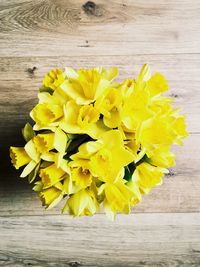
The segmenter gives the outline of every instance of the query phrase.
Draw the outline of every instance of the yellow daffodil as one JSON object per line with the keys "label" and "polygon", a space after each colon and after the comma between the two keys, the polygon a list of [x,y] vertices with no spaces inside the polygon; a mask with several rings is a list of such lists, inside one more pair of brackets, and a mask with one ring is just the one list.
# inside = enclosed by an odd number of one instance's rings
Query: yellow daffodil
{"label": "yellow daffodil", "polygon": [[82,167],[75,167],[77,168],[72,168],[71,174],[72,176],[72,182],[73,180],[76,184],[77,185],[81,187],[81,188],[85,188],[91,185],[92,181],[92,175],[89,170],[90,169],[85,169]]}
{"label": "yellow daffodil", "polygon": [[77,122],[80,128],[86,128],[90,125],[88,124],[96,123],[98,120],[100,115],[97,109],[92,105],[88,105],[86,106],[82,106],[80,109],[78,116]]}
{"label": "yellow daffodil", "polygon": [[54,133],[47,133],[45,134],[39,134],[33,138],[33,141],[38,152],[42,154],[45,153],[54,148],[53,144],[54,142]]}
{"label": "yellow daffodil", "polygon": [[33,128],[38,130],[43,127],[51,125],[51,123],[56,122],[57,120],[62,118],[64,114],[62,106],[58,105],[54,105],[45,103],[40,103],[42,104],[37,104],[31,112],[30,114],[32,119],[36,122],[36,126]]}
{"label": "yellow daffodil", "polygon": [[175,157],[174,153],[171,152],[169,147],[167,146],[163,146],[156,148],[152,153],[150,159],[149,157],[149,161],[152,165],[161,167],[166,168],[167,168],[171,167],[175,165]]}
{"label": "yellow daffodil", "polygon": [[67,103],[70,99],[64,91],[63,92],[61,88],[59,88],[51,94],[47,92],[42,92],[38,93],[38,95],[39,103],[42,104],[44,103],[54,105],[58,105],[62,106]]}
{"label": "yellow daffodil", "polygon": [[109,86],[111,82],[118,74],[118,69],[116,68],[111,68],[107,70],[102,68],[90,69],[87,70],[81,69],[76,72],[71,69],[67,68],[65,72],[65,76],[66,75],[68,79],[65,80],[61,86],[61,87],[71,98],[75,100],[77,104],[89,104],[93,102],[102,94],[106,91]]}
{"label": "yellow daffodil", "polygon": [[64,81],[64,77],[65,78],[64,74],[60,69],[56,68],[50,71],[50,72],[46,74],[43,80],[43,85],[46,87],[50,88],[54,90],[60,86]]}
{"label": "yellow daffodil", "polygon": [[53,146],[57,151],[62,153],[64,154],[66,150],[67,146],[68,147],[70,143],[70,136],[68,135],[64,132],[58,127],[55,132],[53,144]]}
{"label": "yellow daffodil", "polygon": [[86,151],[84,157],[87,158],[87,153],[89,153],[90,160],[89,167],[90,170],[93,175],[103,181],[114,181],[123,167],[127,165],[134,160],[133,154],[125,148],[122,136],[119,130],[110,130],[110,131],[103,133],[98,141],[90,142],[85,146],[79,148],[77,155],[73,156],[72,159],[82,158],[82,150]]}
{"label": "yellow daffodil", "polygon": [[140,143],[136,143],[136,139],[135,134],[134,132],[128,132],[125,126],[123,125],[119,127],[119,129],[123,137],[125,146],[133,155],[133,160],[136,164],[139,160],[141,160],[144,155],[145,155],[146,151],[146,149],[141,147],[141,145]]}
{"label": "yellow daffodil", "polygon": [[36,149],[34,144],[32,140],[30,140],[25,146],[24,148],[15,147],[11,147],[10,150],[10,155],[12,163],[16,169],[20,168],[22,166],[27,165],[24,169],[20,176],[21,177],[25,177],[33,171],[40,161],[40,156],[37,150]]}
{"label": "yellow daffodil", "polygon": [[165,97],[161,95],[158,95],[150,99],[149,106],[150,109],[153,113],[158,115],[159,114],[161,115],[168,114],[173,111],[172,108],[171,104],[173,101],[174,100],[170,97]]}
{"label": "yellow daffodil", "polygon": [[121,90],[115,88],[111,88],[106,92],[100,97],[99,97],[95,103],[95,106],[99,111],[103,116],[104,114],[103,120],[105,125],[110,128],[115,128],[119,126],[121,124],[120,111],[122,100]]}
{"label": "yellow daffodil", "polygon": [[63,196],[62,191],[56,187],[55,186],[42,190],[39,194],[39,196],[42,202],[43,206],[47,207],[49,209],[54,207],[62,200]]}
{"label": "yellow daffodil", "polygon": [[136,138],[137,142],[142,144],[142,146],[146,148],[148,156],[152,156],[153,150],[160,146],[168,146],[172,144],[174,139],[175,139],[175,133],[170,129],[168,121],[169,121],[169,117],[163,116],[156,116],[154,117],[149,119],[145,121],[141,124],[140,128],[136,134]]}
{"label": "yellow daffodil", "polygon": [[12,163],[16,169],[25,166],[20,177],[27,177],[30,184],[35,180],[33,190],[38,193],[43,205],[48,209],[55,207],[66,197],[66,201],[62,211],[74,216],[91,216],[103,207],[106,214],[110,219],[114,219],[118,211],[127,214],[131,212],[131,207],[142,201],[142,196],[150,192],[153,187],[162,183],[162,179],[168,168],[175,164],[175,155],[171,151],[171,145],[182,145],[182,139],[188,135],[184,116],[180,114],[180,109],[174,109],[172,105],[173,99],[162,94],[168,90],[168,85],[164,76],[158,72],[152,75],[149,67],[146,63],[142,68],[137,77],[125,80],[120,83],[114,80],[118,74],[118,69],[114,67],[107,69],[101,67],[90,69],[80,69],[76,71],[68,66],[63,73],[60,69],[54,69],[45,75],[38,94],[38,102],[29,115],[35,122],[33,128],[28,122],[21,131],[26,142],[25,147],[10,147],[10,155]]}
{"label": "yellow daffodil", "polygon": [[105,194],[105,199],[107,204],[113,212],[118,212],[129,213],[130,211],[130,205],[133,194],[132,190],[127,186],[126,186],[125,182],[126,181],[121,179],[115,183],[106,183],[101,186],[99,190],[100,193],[104,192]]}
{"label": "yellow daffodil", "polygon": [[68,211],[70,215],[77,216],[92,216],[95,212],[99,210],[99,205],[96,199],[94,192],[90,190],[86,190],[84,189],[76,193],[69,197],[65,206],[63,210],[63,212]]}
{"label": "yellow daffodil", "polygon": [[127,182],[126,185],[131,191],[132,193],[132,197],[130,203],[131,206],[134,206],[140,202],[141,202],[142,198],[142,193],[139,187],[138,183],[133,180],[131,180]]}
{"label": "yellow daffodil", "polygon": [[63,121],[59,124],[62,130],[63,130],[67,133],[78,134],[87,134],[96,139],[97,138],[105,131],[108,129],[106,128],[101,120],[99,120],[99,115],[100,115],[98,111],[93,105],[81,106],[77,105],[74,101],[70,101],[66,104],[65,111],[65,115]]}
{"label": "yellow daffodil", "polygon": [[132,180],[136,182],[138,182],[137,183],[139,187],[142,192],[146,193],[150,191],[152,187],[162,183],[162,178],[165,173],[168,173],[167,169],[153,166],[148,163],[144,162],[137,166],[137,167],[132,176]]}
{"label": "yellow daffodil", "polygon": [[186,129],[186,125],[184,116],[178,116],[177,118],[176,116],[172,125],[172,127],[176,135],[175,143],[179,145],[182,145],[183,144],[182,139],[188,136],[188,133]]}
{"label": "yellow daffodil", "polygon": [[72,180],[75,184],[77,186],[84,189],[85,188],[91,185],[92,181],[92,175],[89,169],[89,160],[85,159],[78,159],[80,160],[76,160],[69,162],[70,163],[68,164],[71,168],[71,174]]}
{"label": "yellow daffodil", "polygon": [[165,78],[162,74],[158,73],[155,73],[147,82],[147,87],[151,97],[159,94],[164,92],[168,90],[168,86],[167,82]]}
{"label": "yellow daffodil", "polygon": [[16,169],[18,169],[23,166],[29,163],[31,160],[30,158],[23,147],[10,147],[10,153],[11,161],[13,165]]}
{"label": "yellow daffodil", "polygon": [[152,111],[148,108],[149,96],[148,91],[144,89],[141,90],[135,85],[131,87],[131,90],[129,90],[127,95],[125,96],[124,103],[121,114],[123,124],[124,124],[127,129],[132,131],[136,131],[139,126],[140,126],[142,122],[146,120],[152,116]]}
{"label": "yellow daffodil", "polygon": [[43,185],[44,183],[45,188],[47,188],[53,185],[62,180],[65,173],[65,171],[63,169],[59,168],[57,168],[55,164],[51,164],[51,165],[43,169],[41,169],[39,174],[41,178]]}

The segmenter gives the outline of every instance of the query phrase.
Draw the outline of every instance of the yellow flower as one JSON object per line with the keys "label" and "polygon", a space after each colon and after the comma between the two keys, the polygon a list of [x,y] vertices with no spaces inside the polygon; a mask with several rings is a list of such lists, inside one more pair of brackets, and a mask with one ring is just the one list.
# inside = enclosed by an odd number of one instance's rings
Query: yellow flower
{"label": "yellow flower", "polygon": [[72,181],[74,181],[76,186],[81,188],[82,189],[83,189],[91,185],[92,181],[92,175],[89,169],[89,160],[85,159],[80,160],[80,159],[72,161],[68,164],[71,168],[71,173]]}
{"label": "yellow flower", "polygon": [[125,148],[123,139],[120,133],[120,131],[116,130],[112,130],[103,134],[99,140],[100,143],[102,143],[102,147],[99,150],[95,155],[91,157],[91,168],[93,173],[103,181],[110,181],[110,182],[115,180],[117,176],[124,167],[133,161],[134,157],[132,153]]}
{"label": "yellow flower", "polygon": [[53,149],[54,145],[53,147],[54,139],[54,133],[48,133],[44,134],[39,134],[33,138],[33,141],[38,152],[42,154],[43,153],[45,153],[52,149]]}
{"label": "yellow flower", "polygon": [[27,123],[22,131],[26,143],[25,147],[10,147],[10,155],[12,163],[16,169],[25,166],[20,177],[28,176],[28,180],[31,184],[38,174],[38,178],[34,185],[33,190],[37,192],[44,206],[48,209],[55,207],[64,197],[68,198],[62,210],[74,216],[91,216],[103,206],[107,216],[112,219],[120,212],[127,214],[131,212],[130,208],[141,201],[143,195],[151,191],[153,187],[162,183],[162,177],[169,171],[165,169],[175,165],[175,155],[169,150],[173,144],[182,145],[182,139],[188,135],[184,116],[179,113],[180,109],[173,109],[172,105],[173,99],[162,94],[169,89],[165,76],[159,73],[151,75],[149,67],[146,63],[142,68],[139,74],[136,78],[126,80],[121,83],[113,81],[118,74],[118,69],[114,67],[109,69],[99,68],[74,70],[68,66],[63,73],[60,69],[54,69],[45,75],[43,82],[38,94],[38,103],[33,109],[30,114],[35,122],[34,127]]}
{"label": "yellow flower", "polygon": [[155,114],[159,114],[161,115],[168,114],[173,111],[172,108],[171,104],[174,100],[170,97],[165,97],[161,95],[159,95],[150,99],[149,106],[149,107],[154,113]]}
{"label": "yellow flower", "polygon": [[146,87],[146,82],[151,78],[151,74],[149,65],[148,64],[144,64],[142,67],[138,76],[135,80],[136,83],[138,87],[142,88]]}
{"label": "yellow flower", "polygon": [[[72,161],[71,163],[72,163],[71,165],[75,167],[71,168],[71,170],[72,181],[74,181],[77,186],[79,186],[84,189],[85,188],[91,185],[92,181],[92,174],[90,173],[88,161],[87,163],[86,161],[84,165],[82,161],[82,167],[77,161],[78,165],[77,163]],[[70,163],[68,164],[70,165]]]}
{"label": "yellow flower", "polygon": [[98,109],[100,113],[104,115],[103,119],[104,123],[107,127],[114,128],[118,127],[121,123],[120,112],[120,107],[122,102],[122,98],[121,91],[118,89],[114,88],[110,88],[107,92],[105,92],[102,96],[98,98],[95,104],[95,107]]}
{"label": "yellow flower", "polygon": [[121,92],[124,99],[128,98],[131,93],[133,92],[135,85],[135,81],[134,81],[130,79],[126,79],[128,80],[124,80],[119,86],[118,84],[118,88]]}
{"label": "yellow flower", "polygon": [[86,106],[82,106],[80,109],[78,116],[77,122],[81,129],[82,128],[86,128],[92,123],[96,123],[98,120],[100,115],[98,111],[93,105],[88,105]]}
{"label": "yellow flower", "polygon": [[18,169],[23,166],[29,163],[31,160],[30,158],[23,147],[10,147],[10,153],[11,161],[13,165],[16,169]]}
{"label": "yellow flower", "polygon": [[55,91],[51,94],[47,92],[42,92],[38,93],[38,97],[39,101],[40,104],[44,103],[54,105],[58,105],[62,106],[67,103],[70,99],[68,95],[60,88],[57,88],[56,91]]}
{"label": "yellow flower", "polygon": [[31,140],[27,142],[24,148],[25,148],[26,152],[33,161],[38,162],[39,162],[40,158],[40,154],[37,150],[32,139]]}
{"label": "yellow flower", "polygon": [[[49,133],[39,134],[33,138],[33,141],[37,150],[37,151],[41,153],[41,159],[51,162],[55,162],[58,168],[61,164],[63,159],[63,157],[66,153],[66,149],[67,149],[71,141],[70,137],[58,127],[57,127],[55,131],[55,133]],[[53,151],[50,150],[54,149]]]}
{"label": "yellow flower", "polygon": [[68,135],[63,131],[62,130],[60,127],[58,127],[55,132],[54,138],[54,142],[53,145],[55,149],[59,152],[60,152],[60,153],[63,157],[64,155],[66,151],[66,150],[70,144],[71,141],[70,136],[71,135]]}
{"label": "yellow flower", "polygon": [[77,104],[82,104],[86,105],[91,103],[93,102],[101,95],[106,91],[109,86],[111,82],[118,74],[118,69],[116,68],[111,68],[107,70],[102,68],[90,69],[87,70],[81,69],[76,72],[71,69],[67,68],[65,72],[66,75],[68,79],[67,78],[61,86],[61,87],[71,98],[75,100]]}
{"label": "yellow flower", "polygon": [[62,200],[63,196],[62,191],[59,189],[55,187],[50,187],[50,188],[42,190],[39,194],[39,196],[43,204],[43,206],[46,206],[49,210],[49,208],[53,208],[55,206]]}
{"label": "yellow flower", "polygon": [[[41,128],[47,126],[56,121],[59,119],[61,119],[63,116],[64,115],[62,106],[58,105],[49,104],[45,103],[40,103],[42,104],[37,104],[33,109],[30,114],[31,118],[37,123],[39,128],[40,126]],[[34,128],[35,130],[35,125]]]}
{"label": "yellow flower", "polygon": [[94,106],[90,105],[86,106],[81,106],[77,105],[74,101],[70,101],[66,104],[65,111],[65,116],[63,120],[60,124],[61,129],[67,133],[78,134],[87,134],[91,136],[93,138],[98,138],[103,132],[107,130],[107,129],[103,124],[102,120],[98,120],[99,118],[99,113]]}
{"label": "yellow flower", "polygon": [[163,92],[168,90],[168,86],[167,82],[165,78],[162,74],[158,73],[155,73],[147,82],[147,87],[151,97],[157,95],[161,93],[163,93]]}
{"label": "yellow flower", "polygon": [[50,71],[50,72],[46,74],[43,80],[43,85],[46,87],[50,88],[54,90],[60,86],[64,81],[64,74],[60,69],[56,68]]}
{"label": "yellow flower", "polygon": [[133,195],[130,202],[131,206],[134,206],[139,203],[142,199],[142,191],[141,193],[138,183],[133,180],[131,180],[127,182],[126,185],[131,191]]}
{"label": "yellow flower", "polygon": [[123,137],[125,146],[133,155],[134,159],[133,161],[136,163],[145,155],[146,151],[146,149],[141,147],[141,145],[140,143],[136,143],[136,139],[135,134],[134,132],[127,132],[127,130],[123,125],[119,127],[119,129]]}
{"label": "yellow flower", "polygon": [[[106,183],[101,186],[102,187],[104,188],[105,198],[107,204],[113,212],[119,212],[128,213],[130,212],[130,208],[131,200],[133,196],[133,193],[129,187],[125,185],[125,180],[120,180],[113,184],[107,183]],[[100,188],[100,191],[102,191],[102,188]]]}
{"label": "yellow flower", "polygon": [[63,212],[68,211],[69,213],[70,214],[74,216],[92,216],[95,212],[99,210],[99,205],[96,199],[94,192],[90,190],[84,190],[84,189],[70,196],[64,208],[63,207]]}
{"label": "yellow flower", "polygon": [[72,168],[71,172],[72,178],[72,182],[73,180],[76,184],[77,185],[84,189],[85,188],[91,185],[92,181],[92,175],[89,170],[89,169],[84,168],[80,166],[81,167]]}
{"label": "yellow flower", "polygon": [[124,124],[127,129],[132,131],[136,131],[139,126],[140,126],[142,122],[146,120],[152,116],[152,112],[148,107],[149,99],[149,95],[148,91],[143,88],[142,89],[135,84],[135,85],[130,87],[127,91],[127,93],[124,98],[124,106],[123,104],[121,115],[123,124]]}
{"label": "yellow flower", "polygon": [[153,150],[160,146],[168,146],[172,144],[175,138],[175,134],[172,130],[171,127],[171,118],[166,116],[156,116],[147,120],[142,123],[140,129],[137,131],[136,136],[137,143],[141,143],[143,147],[147,148],[147,154],[149,158],[153,152]]}
{"label": "yellow flower", "polygon": [[81,186],[76,184],[73,180],[72,182],[72,177],[71,172],[70,174],[66,174],[62,182],[63,182],[63,193],[66,194],[70,195],[78,192],[83,188]]}
{"label": "yellow flower", "polygon": [[27,164],[20,176],[21,177],[25,177],[29,174],[30,174],[33,169],[37,166],[40,161],[40,156],[36,149],[32,140],[30,140],[25,146],[24,148],[18,147],[11,147],[10,149],[10,153],[11,161],[15,168],[17,169]]}
{"label": "yellow flower", "polygon": [[65,174],[65,170],[64,172],[63,169],[59,168],[57,168],[55,164],[51,164],[51,165],[43,169],[41,169],[39,174],[41,178],[42,182],[43,183],[45,188],[52,186],[63,179]]}
{"label": "yellow flower", "polygon": [[172,128],[174,131],[176,135],[176,138],[175,143],[179,145],[182,145],[183,143],[181,139],[187,137],[188,135],[188,133],[186,129],[185,119],[184,116],[179,116],[175,118],[173,124],[172,123]]}
{"label": "yellow flower", "polygon": [[132,181],[136,182],[143,193],[148,193],[151,189],[152,187],[162,183],[162,178],[164,174],[164,173],[168,173],[167,169],[162,168],[151,165],[148,163],[144,162],[139,165],[136,168],[132,176]]}
{"label": "yellow flower", "polygon": [[156,148],[152,153],[150,159],[149,157],[149,162],[153,165],[158,166],[163,168],[167,168],[171,167],[175,165],[175,157],[174,153],[171,152],[169,147],[167,146],[163,146]]}
{"label": "yellow flower", "polygon": [[[72,160],[76,160],[80,158],[90,159],[89,165],[89,169],[94,177],[98,177],[100,180],[105,181],[113,182],[124,167],[134,160],[133,154],[125,148],[122,136],[119,130],[111,130],[102,134],[98,141],[92,141],[87,143],[87,145],[83,144],[83,145],[79,147],[79,152],[73,156],[72,155]],[[81,152],[84,151],[85,153]]]}
{"label": "yellow flower", "polygon": [[70,156],[71,162],[69,162],[69,166],[74,167],[80,166],[84,166],[84,168],[88,169],[88,165],[90,170],[90,160],[92,156],[96,154],[101,147],[103,145],[98,142],[90,141],[88,142],[86,142],[79,146],[78,151],[78,152]]}

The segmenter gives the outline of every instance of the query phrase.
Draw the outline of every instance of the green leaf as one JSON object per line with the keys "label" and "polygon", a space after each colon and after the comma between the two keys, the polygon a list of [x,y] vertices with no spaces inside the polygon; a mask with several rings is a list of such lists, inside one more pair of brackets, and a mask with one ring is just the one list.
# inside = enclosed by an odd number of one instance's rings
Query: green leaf
{"label": "green leaf", "polygon": [[145,154],[136,164],[136,166],[137,166],[144,162],[150,163],[150,158],[147,158],[149,157]]}
{"label": "green leaf", "polygon": [[33,188],[34,191],[37,192],[41,192],[43,188],[43,183],[41,181],[37,181],[36,183],[35,181],[35,184]]}
{"label": "green leaf", "polygon": [[48,87],[43,86],[39,88],[39,92],[42,93],[42,92],[46,92],[52,95],[54,91],[53,89]]}
{"label": "green leaf", "polygon": [[34,181],[39,170],[40,164],[38,164],[28,176],[28,180],[30,184],[31,183]]}
{"label": "green leaf", "polygon": [[130,181],[132,179],[132,175],[136,168],[136,166],[134,162],[131,163],[127,166],[125,168],[125,172],[124,179],[128,181]]}
{"label": "green leaf", "polygon": [[27,142],[32,139],[35,135],[35,133],[32,127],[29,123],[26,123],[25,127],[22,129],[22,134],[26,142]]}
{"label": "green leaf", "polygon": [[129,169],[127,165],[125,168],[125,173],[124,178],[126,181],[130,181],[132,177],[132,174]]}
{"label": "green leaf", "polygon": [[70,157],[70,156],[78,151],[78,147],[82,144],[86,142],[92,141],[95,139],[93,139],[89,136],[85,134],[81,135],[80,135],[76,138],[75,138],[72,140],[67,148],[67,156]]}
{"label": "green leaf", "polygon": [[45,168],[51,165],[53,163],[51,162],[43,161],[40,166],[41,168]]}

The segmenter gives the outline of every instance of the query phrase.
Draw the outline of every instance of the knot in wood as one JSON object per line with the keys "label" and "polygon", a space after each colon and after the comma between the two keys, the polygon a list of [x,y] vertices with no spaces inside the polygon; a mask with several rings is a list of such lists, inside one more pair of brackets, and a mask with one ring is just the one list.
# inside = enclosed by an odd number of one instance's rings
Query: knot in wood
{"label": "knot in wood", "polygon": [[96,4],[94,2],[90,1],[86,2],[83,6],[83,10],[88,14],[94,15],[95,13],[96,8]]}
{"label": "knot in wood", "polygon": [[89,1],[85,3],[82,7],[84,11],[87,15],[98,17],[99,17],[103,16],[104,12],[104,11],[101,5],[97,5],[97,4],[91,1]]}

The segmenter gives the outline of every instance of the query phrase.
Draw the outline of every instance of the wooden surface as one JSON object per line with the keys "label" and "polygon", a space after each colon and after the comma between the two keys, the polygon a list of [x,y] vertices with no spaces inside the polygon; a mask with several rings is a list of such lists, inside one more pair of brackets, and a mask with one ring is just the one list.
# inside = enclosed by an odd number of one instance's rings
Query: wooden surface
{"label": "wooden surface", "polygon": [[[59,266],[114,266],[200,266],[200,122],[200,0],[110,0],[98,0],[89,4],[85,1],[51,0],[0,0],[0,171],[0,266]],[[120,79],[134,75],[144,63],[149,63],[153,70],[163,72],[168,79],[171,89],[170,93],[175,99],[175,104],[182,107],[187,117],[187,124],[190,135],[185,142],[185,146],[173,149],[177,152],[177,164],[165,179],[164,184],[151,192],[140,205],[136,206],[130,216],[119,215],[115,222],[108,221],[102,213],[90,218],[73,219],[59,214],[59,209],[44,211],[37,197],[26,180],[18,178],[19,174],[12,167],[9,160],[8,151],[9,145],[22,145],[21,129],[28,119],[29,112],[37,101],[37,91],[44,74],[53,67],[71,66],[75,68],[102,65],[106,67],[116,65],[120,67]]]}

